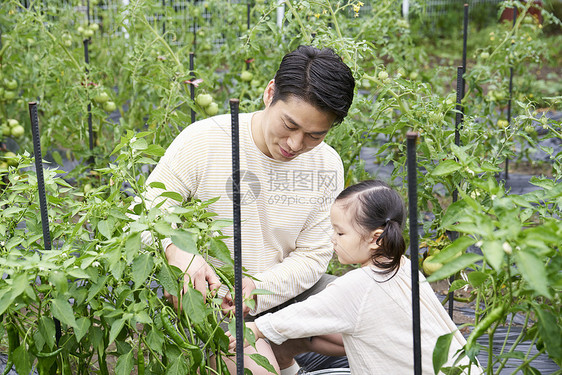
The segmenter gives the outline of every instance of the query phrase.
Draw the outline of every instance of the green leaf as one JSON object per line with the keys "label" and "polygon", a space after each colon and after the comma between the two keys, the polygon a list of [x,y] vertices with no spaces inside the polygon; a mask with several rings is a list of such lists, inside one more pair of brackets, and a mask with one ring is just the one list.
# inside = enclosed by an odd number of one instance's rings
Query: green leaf
{"label": "green leaf", "polygon": [[187,315],[191,319],[193,323],[200,323],[204,321],[206,317],[206,308],[203,296],[200,292],[190,287],[189,287],[185,293],[182,298],[182,305],[184,310]]}
{"label": "green leaf", "polygon": [[276,374],[275,368],[273,367],[265,356],[255,353],[251,354],[249,354],[249,357],[257,364],[265,369],[270,373],[272,373]]}
{"label": "green leaf", "polygon": [[151,188],[155,188],[159,189],[166,190],[165,184],[161,182],[157,181],[152,181],[148,186]]}
{"label": "green leaf", "polygon": [[145,150],[148,148],[148,144],[145,138],[140,138],[131,143],[131,148],[135,150]]}
{"label": "green leaf", "polygon": [[511,195],[510,198],[513,202],[522,207],[529,208],[533,208],[533,205],[524,198],[524,196],[516,195]]}
{"label": "green leaf", "polygon": [[165,149],[159,145],[155,144],[150,144],[144,151],[144,153],[154,156],[163,156],[165,153]]}
{"label": "green leaf", "polygon": [[160,234],[164,236],[170,237],[176,234],[177,230],[171,227],[170,223],[159,221],[161,222],[157,222],[154,226],[154,229]]}
{"label": "green leaf", "polygon": [[178,202],[183,202],[183,198],[182,195],[176,192],[171,191],[168,191],[161,193],[160,196],[172,199]]}
{"label": "green leaf", "polygon": [[132,372],[134,364],[134,354],[132,348],[130,351],[125,354],[122,355],[117,359],[117,363],[115,369],[115,374],[118,375],[130,375]]}
{"label": "green leaf", "polygon": [[39,331],[42,335],[43,339],[49,348],[54,348],[55,344],[55,325],[53,319],[44,315],[39,319],[38,325]]}
{"label": "green leaf", "polygon": [[452,243],[447,246],[437,254],[436,254],[432,260],[432,262],[443,263],[443,264],[447,263],[451,259],[453,259],[459,255],[460,253],[465,251],[468,247],[476,242],[476,239],[466,236],[462,236],[457,239]]}
{"label": "green leaf", "polygon": [[76,322],[76,327],[74,331],[76,337],[76,341],[79,342],[89,330],[91,323],[89,319],[85,317],[80,317]]}
{"label": "green leaf", "polygon": [[25,345],[21,345],[16,348],[12,354],[13,359],[16,370],[18,374],[29,374],[33,366],[33,358],[27,350],[26,351]]}
{"label": "green leaf", "polygon": [[52,300],[51,309],[53,316],[63,323],[76,329],[76,323],[71,305],[67,300],[61,298],[57,298]]}
{"label": "green leaf", "polygon": [[250,297],[252,295],[271,295],[274,293],[270,291],[265,289],[255,289],[250,293]]}
{"label": "green leaf", "polygon": [[139,288],[145,281],[152,271],[154,263],[153,256],[147,253],[143,253],[136,257],[132,264],[132,278],[134,283],[135,289]]}
{"label": "green leaf", "polygon": [[482,259],[482,256],[472,253],[464,254],[448,263],[427,278],[427,282],[431,282],[443,279],[452,275],[459,271],[464,269],[478,261]]}
{"label": "green leaf", "polygon": [[537,314],[539,323],[539,333],[545,344],[549,357],[556,361],[559,366],[562,366],[562,332],[558,323],[555,315],[550,312],[539,307],[536,307],[535,310]]}
{"label": "green leaf", "polygon": [[102,220],[98,223],[97,227],[99,231],[102,235],[108,239],[110,239],[114,230],[114,226],[112,222],[110,224],[109,220]]}
{"label": "green leaf", "polygon": [[108,345],[112,343],[119,334],[123,328],[125,324],[126,320],[125,318],[122,318],[115,320],[111,325],[109,340],[109,341]]}
{"label": "green leaf", "polygon": [[163,265],[160,270],[157,277],[160,284],[164,289],[166,291],[172,295],[177,296],[179,292],[178,279],[173,273],[173,271],[165,265]]}
{"label": "green leaf", "polygon": [[61,156],[59,152],[57,151],[53,151],[52,153],[51,151],[51,156],[52,156],[54,161],[59,165],[61,166],[63,165],[63,161]]}
{"label": "green leaf", "polygon": [[79,279],[89,279],[90,277],[90,275],[84,270],[80,268],[69,268],[71,269],[67,269],[67,274],[72,277]]}
{"label": "green leaf", "polygon": [[500,270],[503,264],[504,260],[504,256],[505,254],[502,246],[502,242],[495,240],[487,241],[483,242],[481,249],[484,256],[487,261],[496,271]]}
{"label": "green leaf", "polygon": [[476,271],[468,273],[468,279],[470,283],[474,288],[478,288],[479,287],[487,280],[488,276],[485,272]]}
{"label": "green leaf", "polygon": [[455,161],[450,159],[448,159],[438,164],[436,168],[435,167],[431,173],[432,176],[442,176],[450,174],[460,169],[461,165]]}
{"label": "green leaf", "polygon": [[189,370],[185,360],[182,355],[175,360],[171,361],[171,365],[167,367],[165,374],[166,375],[184,375],[188,374]]}
{"label": "green leaf", "polygon": [[12,299],[11,289],[5,288],[0,292],[0,315],[4,313],[7,309],[15,306],[10,306],[12,305],[13,297]]}
{"label": "green leaf", "polygon": [[23,293],[28,286],[29,284],[27,274],[23,273],[19,273],[13,278],[11,287],[12,291],[12,299],[16,298]]}
{"label": "green leaf", "polygon": [[443,335],[438,338],[433,352],[433,362],[434,374],[438,374],[442,366],[447,362],[449,353],[450,346],[453,338],[454,333],[449,333],[444,335]]}
{"label": "green leaf", "polygon": [[462,279],[457,279],[459,280],[454,280],[449,289],[449,292],[452,292],[457,290],[463,287],[469,283]]}
{"label": "green leaf", "polygon": [[515,261],[523,277],[536,292],[548,298],[552,298],[548,289],[548,281],[546,273],[544,272],[545,268],[545,264],[534,254],[530,252],[518,251],[515,257]]}
{"label": "green leaf", "polygon": [[223,241],[215,238],[211,238],[210,240],[209,255],[218,259],[222,261],[226,264],[233,264],[233,260],[230,254],[230,251],[226,245]]}
{"label": "green leaf", "polygon": [[163,352],[163,345],[165,341],[165,339],[163,333],[159,330],[154,327],[153,327],[147,336],[147,343],[151,349],[157,352],[157,353],[162,354]]}
{"label": "green leaf", "polygon": [[194,234],[179,230],[177,230],[175,234],[171,238],[172,242],[180,249],[186,252],[193,254],[199,254]]}

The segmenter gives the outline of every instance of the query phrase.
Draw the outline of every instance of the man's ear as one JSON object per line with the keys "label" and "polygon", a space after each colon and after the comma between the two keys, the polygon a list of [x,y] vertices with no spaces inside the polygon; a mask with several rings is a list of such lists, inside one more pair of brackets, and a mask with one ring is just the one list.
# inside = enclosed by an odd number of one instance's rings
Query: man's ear
{"label": "man's ear", "polygon": [[382,228],[378,228],[371,232],[368,238],[369,238],[369,244],[370,248],[374,250],[380,247],[377,243],[378,240],[380,236],[383,232],[384,231]]}
{"label": "man's ear", "polygon": [[266,107],[267,109],[271,103],[272,102],[275,88],[275,84],[273,79],[271,80],[270,80],[264,91],[263,100]]}

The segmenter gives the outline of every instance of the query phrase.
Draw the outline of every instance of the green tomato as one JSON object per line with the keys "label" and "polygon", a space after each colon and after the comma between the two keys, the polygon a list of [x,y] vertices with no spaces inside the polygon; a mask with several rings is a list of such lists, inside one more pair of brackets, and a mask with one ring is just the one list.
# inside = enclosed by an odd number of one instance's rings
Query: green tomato
{"label": "green tomato", "polygon": [[94,31],[91,29],[85,29],[83,33],[84,37],[90,38],[91,37],[94,35]]}
{"label": "green tomato", "polygon": [[15,90],[18,86],[17,81],[12,79],[13,80],[5,80],[5,85],[8,90]]}
{"label": "green tomato", "polygon": [[489,53],[487,52],[483,52],[480,54],[480,58],[484,60],[485,60],[489,58]]}
{"label": "green tomato", "polygon": [[250,72],[246,70],[245,70],[241,73],[240,77],[242,81],[247,82],[251,81],[253,77],[253,74]]}
{"label": "green tomato", "polygon": [[429,255],[423,262],[422,266],[424,273],[428,276],[432,274],[442,268],[443,264],[441,263],[435,262],[431,262],[434,257],[433,255]]}
{"label": "green tomato", "polygon": [[0,171],[4,171],[8,169],[8,165],[9,166],[7,162],[2,161],[1,163],[0,161]]}
{"label": "green tomato", "polygon": [[209,116],[213,116],[217,115],[219,110],[218,105],[217,103],[213,102],[211,102],[205,110],[205,111]]}
{"label": "green tomato", "polygon": [[531,125],[527,125],[526,127],[525,125],[525,129],[524,127],[526,133],[530,134],[534,134],[536,132],[535,127]]}
{"label": "green tomato", "polygon": [[505,129],[509,124],[507,120],[506,120],[501,119],[497,121],[497,126],[501,129]]}
{"label": "green tomato", "polygon": [[108,94],[105,92],[101,92],[100,94],[94,97],[94,101],[99,104],[102,104],[108,102],[110,98]]}
{"label": "green tomato", "polygon": [[22,125],[17,125],[11,129],[11,135],[15,138],[20,138],[24,136],[25,130]]}
{"label": "green tomato", "polygon": [[80,34],[83,34],[85,30],[82,26],[80,26],[77,28],[77,32]]}
{"label": "green tomato", "polygon": [[108,112],[112,112],[116,110],[116,104],[112,101],[108,101],[103,104],[103,109]]}
{"label": "green tomato", "polygon": [[10,136],[11,134],[11,129],[6,123],[2,123],[2,125],[0,125],[0,129],[3,136]]}
{"label": "green tomato", "polygon": [[363,78],[365,79],[362,79],[361,83],[362,87],[364,87],[366,89],[370,89],[372,87],[371,82],[369,79]]}
{"label": "green tomato", "polygon": [[93,23],[89,25],[89,28],[94,31],[94,32],[99,30],[99,25],[95,23]]}
{"label": "green tomato", "polygon": [[90,183],[88,183],[84,185],[83,189],[84,193],[87,193],[91,191],[93,187],[92,186]]}
{"label": "green tomato", "polygon": [[7,122],[10,127],[14,127],[18,125],[19,125],[19,121],[15,119],[8,119],[8,121]]}
{"label": "green tomato", "polygon": [[388,79],[389,76],[387,72],[383,70],[378,73],[378,79],[384,82]]}
{"label": "green tomato", "polygon": [[209,94],[198,94],[195,100],[198,105],[204,108],[205,107],[209,106],[212,103],[213,99],[211,95]]}
{"label": "green tomato", "polygon": [[72,45],[72,40],[68,39],[67,39],[63,41],[64,46],[67,47],[71,47]]}
{"label": "green tomato", "polygon": [[4,157],[8,165],[13,166],[17,166],[18,164],[18,162],[16,158],[17,156],[15,153],[11,152],[6,152],[4,155]]}
{"label": "green tomato", "polygon": [[415,80],[417,79],[419,75],[418,72],[414,71],[412,71],[409,76],[409,77],[411,80]]}

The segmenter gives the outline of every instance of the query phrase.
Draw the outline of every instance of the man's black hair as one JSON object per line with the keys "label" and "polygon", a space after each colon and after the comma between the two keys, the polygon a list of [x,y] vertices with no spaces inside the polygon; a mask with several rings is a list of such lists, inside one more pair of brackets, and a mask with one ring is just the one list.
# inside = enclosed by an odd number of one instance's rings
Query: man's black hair
{"label": "man's black hair", "polygon": [[301,99],[322,111],[336,115],[334,125],[341,123],[346,116],[353,100],[355,83],[351,70],[333,50],[329,48],[318,49],[314,47],[301,45],[296,50],[285,55],[275,76],[275,86],[271,105],[280,100],[285,101],[292,96]]}

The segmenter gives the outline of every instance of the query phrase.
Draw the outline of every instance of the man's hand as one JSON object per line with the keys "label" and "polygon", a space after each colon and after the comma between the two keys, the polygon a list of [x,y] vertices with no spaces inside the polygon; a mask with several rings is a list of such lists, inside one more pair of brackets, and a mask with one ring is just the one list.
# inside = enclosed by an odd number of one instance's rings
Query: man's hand
{"label": "man's hand", "polygon": [[[234,313],[235,308],[235,304],[233,300],[230,292],[227,292],[221,304],[221,307],[224,315],[229,315]],[[251,278],[244,277],[242,281],[242,294],[245,301],[256,288],[255,284]],[[243,304],[243,315],[246,316],[250,312],[251,308],[245,304]],[[257,302],[257,295],[253,295],[252,297],[256,304]]]}
{"label": "man's hand", "polygon": [[[247,328],[251,329],[254,334],[256,342],[259,339],[264,337],[262,333],[259,330],[254,322],[247,322],[249,323],[245,323],[246,328]],[[236,336],[234,335],[229,331],[225,334],[229,339],[229,351],[231,352],[235,352],[236,346]],[[244,340],[244,347],[245,347],[249,346],[249,342],[246,340]]]}
{"label": "man's hand", "polygon": [[[166,250],[166,255],[169,264],[177,267],[185,273],[183,295],[189,286],[190,279],[195,290],[197,290],[202,293],[205,300],[208,290],[214,293],[219,289],[221,285],[220,280],[213,270],[211,266],[206,262],[202,256],[188,253],[183,251],[173,244],[170,244]],[[176,309],[178,304],[177,296],[173,296],[165,291],[164,296],[172,301]]]}

